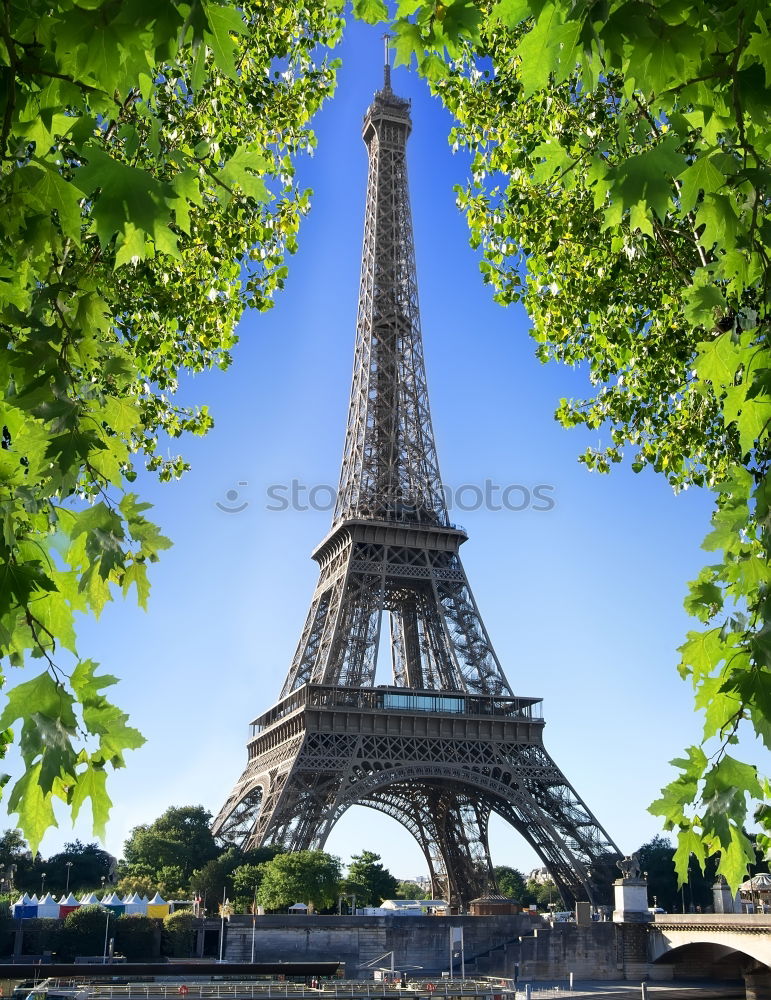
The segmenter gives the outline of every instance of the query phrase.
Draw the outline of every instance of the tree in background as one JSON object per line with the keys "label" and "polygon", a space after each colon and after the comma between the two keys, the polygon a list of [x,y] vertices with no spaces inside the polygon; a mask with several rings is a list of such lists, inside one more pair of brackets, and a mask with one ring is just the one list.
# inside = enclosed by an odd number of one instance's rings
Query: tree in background
{"label": "tree in background", "polygon": [[502,865],[493,867],[496,883],[501,894],[519,902],[523,902],[525,894],[525,879],[523,874],[518,870],[509,866]]}
{"label": "tree in background", "polygon": [[343,884],[345,893],[355,893],[357,905],[378,905],[385,899],[394,898],[399,888],[399,882],[381,863],[380,855],[366,850],[360,854],[352,856],[347,876]]}
{"label": "tree in background", "polygon": [[46,886],[55,896],[65,893],[65,887],[74,892],[99,888],[104,884],[102,880],[109,881],[115,871],[116,859],[95,842],[85,844],[78,840],[64,844],[64,850],[40,862],[46,873]]}
{"label": "tree in background", "polygon": [[[108,912],[98,905],[84,905],[70,913],[64,918],[59,938],[59,949],[63,960],[71,961],[78,955],[87,955],[94,956],[103,954]],[[114,915],[109,915],[110,922],[114,921]]]}
{"label": "tree in background", "polygon": [[[591,388],[587,398],[561,401],[556,416],[566,426],[580,425],[598,433],[601,443],[581,456],[588,467],[605,473],[629,452],[635,472],[649,465],[677,489],[703,485],[715,493],[712,529],[704,542],[711,561],[690,585],[685,607],[697,622],[680,649],[679,673],[693,683],[695,708],[705,717],[702,741],[673,762],[679,772],[650,810],[679,836],[674,862],[679,881],[687,880],[691,853],[703,868],[707,856],[719,855],[719,870],[735,889],[754,859],[753,845],[743,828],[752,806],[764,831],[763,847],[771,847],[771,790],[767,780],[733,748],[744,733],[771,748],[771,288],[771,228],[769,224],[771,57],[765,0],[730,3],[645,4],[622,0],[601,9],[591,0],[421,0],[399,5],[394,30],[398,64],[416,61],[457,121],[450,142],[472,154],[472,181],[458,192],[485,279],[502,305],[521,300],[531,317],[538,358],[586,368]],[[377,0],[366,7],[370,19],[388,19],[386,4]]]}
{"label": "tree in background", "polygon": [[264,862],[260,864],[241,864],[232,871],[232,885],[233,899],[238,910],[250,913],[260,885],[262,881]]}
{"label": "tree in background", "polygon": [[317,910],[331,909],[336,904],[341,880],[341,863],[339,859],[319,850],[306,850],[282,854],[264,864],[262,881],[258,890],[257,901],[268,910],[282,910],[298,902],[310,904]]}
{"label": "tree in background", "polygon": [[638,849],[637,853],[640,866],[648,881],[648,899],[651,906],[655,904],[670,912],[691,912],[698,907],[703,910],[713,905],[712,887],[716,879],[717,858],[707,858],[703,873],[695,858],[691,858],[685,881],[679,887],[675,866],[675,849],[668,837],[657,835]]}
{"label": "tree in background", "polygon": [[399,881],[395,898],[420,900],[429,898],[428,892],[415,882],[408,881]]}
{"label": "tree in background", "polygon": [[196,919],[191,910],[177,910],[163,918],[162,951],[164,956],[176,958],[185,958],[193,955]]}
{"label": "tree in background", "polygon": [[7,892],[25,884],[25,875],[33,866],[33,856],[21,832],[17,829],[6,829],[0,836],[0,868],[3,873],[2,889]]}
{"label": "tree in background", "polygon": [[253,902],[253,887],[244,893],[245,884],[251,876],[244,874],[238,881],[235,874],[242,868],[259,868],[282,852],[281,848],[270,846],[247,851],[235,846],[231,846],[194,873],[191,879],[191,887],[193,894],[205,900],[207,911],[214,912],[223,898],[223,894],[244,908]]}
{"label": "tree in background", "polygon": [[[142,874],[140,868],[133,866],[127,866],[127,871],[119,879],[114,890],[122,897],[134,893],[151,899],[159,887],[154,873]],[[122,865],[119,870],[124,870]]]}
{"label": "tree in background", "polygon": [[314,144],[307,123],[334,87],[334,71],[321,46],[337,41],[341,24],[334,4],[288,0],[231,2],[168,0],[149,16],[146,0],[27,1],[4,5],[0,51],[0,326],[1,365],[0,464],[4,528],[0,542],[0,659],[15,667],[34,657],[44,671],[10,690],[0,721],[0,748],[15,734],[23,762],[7,803],[35,852],[45,830],[55,823],[52,799],[66,802],[74,819],[89,801],[96,833],[102,836],[110,807],[106,778],[143,739],[104,692],[116,679],[79,654],[75,633],[76,613],[99,614],[108,600],[132,590],[143,607],[149,594],[148,567],[170,543],[146,517],[148,506],[130,489],[143,466],[167,482],[187,469],[184,459],[169,453],[168,440],[206,432],[213,422],[206,408],[181,405],[174,397],[180,374],[230,366],[235,324],[246,306],[266,310],[285,280],[285,255],[294,251],[299,224],[310,198],[294,184],[292,158]]}
{"label": "tree in background", "polygon": [[142,914],[122,914],[114,921],[113,930],[116,951],[123,955],[130,961],[146,960],[157,958],[160,952],[160,940],[161,936],[158,929],[157,921]]}
{"label": "tree in background", "polygon": [[170,877],[181,885],[188,885],[194,872],[219,856],[221,852],[210,831],[211,814],[201,806],[169,807],[154,823],[140,825],[134,828],[124,846],[124,860],[127,867],[119,870],[120,877],[149,872],[158,879],[162,870],[171,868]]}
{"label": "tree in background", "polygon": [[533,880],[528,880],[525,884],[521,899],[522,905],[529,906],[534,903],[540,910],[547,910],[551,904],[556,904],[561,907],[561,897],[558,889],[555,883],[550,879],[543,882],[537,882]]}

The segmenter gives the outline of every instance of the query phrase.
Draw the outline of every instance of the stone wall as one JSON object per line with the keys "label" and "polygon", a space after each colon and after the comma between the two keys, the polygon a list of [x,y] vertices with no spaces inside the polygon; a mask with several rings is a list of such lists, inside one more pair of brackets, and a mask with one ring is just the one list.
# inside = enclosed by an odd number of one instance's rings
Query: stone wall
{"label": "stone wall", "polygon": [[586,979],[609,980],[627,979],[636,980],[645,978],[647,971],[646,927],[642,925],[596,922],[586,925],[567,923],[555,923],[553,927],[544,926],[538,929],[532,937],[522,939],[519,972],[520,979],[545,981],[567,979],[572,971],[577,980]]}
{"label": "stone wall", "polygon": [[[260,961],[343,961],[348,978],[372,974],[364,966],[388,952],[394,951],[394,965],[397,970],[438,977],[449,968],[449,932],[451,927],[463,927],[467,975],[513,976],[519,957],[519,938],[532,932],[532,920],[524,914],[479,917],[359,917],[270,915],[257,917],[254,922],[255,960]],[[252,945],[252,918],[247,916],[231,917],[227,927],[224,957],[230,961],[250,961]],[[456,959],[456,973],[460,972],[459,959]],[[378,964],[390,965],[390,958]]]}

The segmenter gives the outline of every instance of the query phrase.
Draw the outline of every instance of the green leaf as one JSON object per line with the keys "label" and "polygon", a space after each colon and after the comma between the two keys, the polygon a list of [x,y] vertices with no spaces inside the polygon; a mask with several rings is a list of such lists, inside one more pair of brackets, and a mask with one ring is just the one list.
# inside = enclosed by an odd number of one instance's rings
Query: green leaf
{"label": "green leaf", "polygon": [[16,720],[27,718],[36,712],[54,719],[59,719],[67,729],[74,732],[77,724],[72,708],[73,700],[71,695],[45,671],[29,681],[17,685],[7,693],[8,702],[0,717],[0,730],[8,729]]}
{"label": "green leaf", "polygon": [[[698,344],[698,353],[695,368],[699,378],[711,381],[713,385],[722,387],[733,385],[743,356],[741,350],[734,342],[730,332],[725,332],[711,341]],[[723,304],[723,298],[719,291],[711,285],[702,285],[701,287],[705,294],[704,305],[710,309]]]}
{"label": "green leaf", "polygon": [[682,183],[680,198],[680,208],[682,213],[687,214],[694,208],[701,192],[715,192],[725,184],[725,175],[715,166],[712,158],[708,156],[700,156],[679,175],[679,179]]}
{"label": "green leaf", "polygon": [[41,770],[42,764],[38,763],[28,769],[13,787],[8,804],[8,811],[18,815],[18,824],[34,855],[37,851],[44,834],[51,826],[57,826],[50,795],[45,795],[41,781]]}
{"label": "green leaf", "polygon": [[723,875],[731,888],[732,892],[736,892],[739,886],[746,877],[749,865],[756,862],[755,855],[752,845],[742,831],[733,826],[730,830],[730,840],[728,844],[723,844],[720,853],[720,860],[717,870],[717,875]]}
{"label": "green leaf", "polygon": [[534,4],[527,0],[500,0],[492,8],[488,16],[488,20],[491,25],[499,23],[510,29],[517,27],[521,22],[532,16]]}
{"label": "green leaf", "polygon": [[654,214],[663,220],[673,201],[674,195],[673,177],[681,174],[686,160],[678,150],[679,138],[668,135],[647,150],[629,157],[607,171],[607,175],[610,197],[625,209],[640,205],[647,216]]}
{"label": "green leaf", "polygon": [[235,60],[236,46],[231,38],[231,34],[245,34],[246,26],[238,9],[230,4],[221,5],[209,0],[202,0],[202,5],[208,21],[209,29],[204,36],[207,42],[212,49],[216,63],[225,75],[234,80],[237,78]]}
{"label": "green leaf", "polygon": [[88,659],[79,662],[71,674],[71,685],[80,703],[85,706],[102,702],[104,700],[101,690],[117,683],[118,679],[111,675],[103,675],[97,676],[95,672],[98,667],[97,663]]}
{"label": "green leaf", "polygon": [[70,802],[74,821],[76,819],[86,799],[90,799],[94,831],[98,837],[105,838],[106,825],[112,803],[106,790],[106,774],[103,768],[89,765],[84,772],[78,774],[76,783],[73,788]]}
{"label": "green leaf", "polygon": [[368,23],[373,24],[388,20],[389,16],[387,7],[383,0],[354,0],[353,9],[356,17]]}
{"label": "green leaf", "polygon": [[80,200],[82,195],[71,182],[67,181],[54,169],[44,161],[40,160],[30,164],[26,169],[37,179],[32,181],[32,193],[39,208],[45,212],[56,211],[63,233],[79,244],[81,243],[81,215]]}
{"label": "green leaf", "polygon": [[148,176],[147,171],[123,164],[95,146],[88,146],[86,152],[88,163],[73,172],[73,182],[83,193],[94,197],[92,213],[101,245],[105,247],[119,233],[127,239],[129,226],[153,238],[157,229],[164,226],[172,219],[168,202],[175,196],[171,187]]}
{"label": "green leaf", "polygon": [[410,22],[405,21],[397,23],[394,27],[396,37],[390,42],[395,52],[395,66],[405,65],[409,66],[414,55],[421,59],[424,48],[422,35],[418,26]]}
{"label": "green leaf", "polygon": [[552,74],[556,83],[562,82],[575,67],[578,57],[577,43],[581,26],[577,20],[563,23],[561,12],[555,4],[547,3],[530,31],[521,40],[518,50],[522,60],[521,73],[524,100],[546,87]]}
{"label": "green leaf", "polygon": [[266,170],[268,164],[258,145],[251,143],[241,145],[218,172],[218,178],[230,188],[237,185],[247,197],[253,198],[259,202],[267,202],[271,197],[263,179],[258,172]]}
{"label": "green leaf", "polygon": [[689,880],[689,864],[691,856],[695,856],[702,871],[704,871],[705,851],[701,836],[690,828],[678,832],[677,845],[673,858],[674,865],[679,887]]}

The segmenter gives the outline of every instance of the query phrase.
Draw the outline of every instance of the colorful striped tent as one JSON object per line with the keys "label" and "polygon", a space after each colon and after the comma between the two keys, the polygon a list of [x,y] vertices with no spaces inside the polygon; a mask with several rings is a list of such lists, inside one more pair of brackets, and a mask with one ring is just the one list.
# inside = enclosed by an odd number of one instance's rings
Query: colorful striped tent
{"label": "colorful striped tent", "polygon": [[72,892],[67,896],[62,895],[62,896],[59,902],[59,916],[63,918],[75,910],[81,905]]}
{"label": "colorful striped tent", "polygon": [[59,904],[53,896],[49,892],[39,900],[37,911],[38,918],[58,919],[60,915],[60,909]]}
{"label": "colorful striped tent", "polygon": [[101,902],[104,907],[108,909],[117,916],[123,915],[125,911],[125,907],[123,902],[117,894],[114,891],[104,896]]}
{"label": "colorful striped tent", "polygon": [[146,906],[143,902],[141,897],[135,891],[125,897],[124,901],[124,912],[127,914],[142,914],[146,913]]}
{"label": "colorful striped tent", "polygon": [[13,906],[13,914],[14,918],[19,919],[32,918],[37,916],[37,900],[36,896],[34,904],[26,892],[25,892]]}
{"label": "colorful striped tent", "polygon": [[154,918],[162,918],[169,914],[169,905],[161,896],[157,891],[155,895],[147,904],[147,916]]}

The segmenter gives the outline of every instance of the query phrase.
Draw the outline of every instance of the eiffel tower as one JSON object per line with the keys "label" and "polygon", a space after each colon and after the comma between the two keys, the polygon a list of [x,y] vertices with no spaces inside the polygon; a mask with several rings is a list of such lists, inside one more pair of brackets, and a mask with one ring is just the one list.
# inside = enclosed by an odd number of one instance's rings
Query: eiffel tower
{"label": "eiffel tower", "polygon": [[[321,571],[305,625],[278,702],[252,723],[247,766],[213,825],[215,836],[247,848],[270,844],[293,850],[322,848],[336,822],[351,805],[365,805],[395,818],[412,833],[424,853],[435,890],[458,906],[496,885],[488,846],[488,822],[493,812],[507,820],[539,855],[568,905],[577,900],[606,901],[619,851],[543,747],[540,699],[513,695],[474,601],[458,552],[467,532],[450,522],[440,476],[429,408],[420,325],[406,159],[411,123],[409,103],[393,94],[387,58],[384,83],[364,117],[363,134],[369,157],[364,240],[352,389],[337,503],[331,530],[312,554]],[[378,651],[390,641],[392,684],[374,685]]]}

